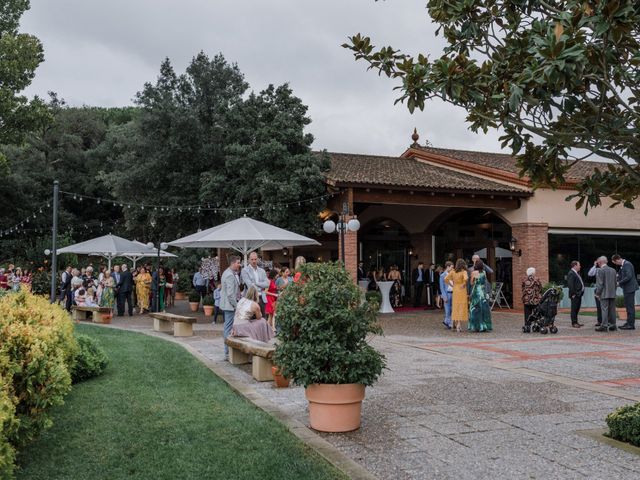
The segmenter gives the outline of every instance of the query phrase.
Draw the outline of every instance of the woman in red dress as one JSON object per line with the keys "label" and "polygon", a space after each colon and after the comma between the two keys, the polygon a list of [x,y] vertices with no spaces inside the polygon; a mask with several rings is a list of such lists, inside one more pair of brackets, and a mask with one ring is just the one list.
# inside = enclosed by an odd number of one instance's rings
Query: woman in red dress
{"label": "woman in red dress", "polygon": [[270,284],[268,289],[265,293],[267,302],[265,306],[265,311],[268,316],[267,322],[275,331],[275,322],[274,318],[275,314],[276,303],[278,296],[278,288],[276,282],[276,280],[279,275],[279,271],[277,269],[273,269],[269,271],[268,278],[270,280]]}

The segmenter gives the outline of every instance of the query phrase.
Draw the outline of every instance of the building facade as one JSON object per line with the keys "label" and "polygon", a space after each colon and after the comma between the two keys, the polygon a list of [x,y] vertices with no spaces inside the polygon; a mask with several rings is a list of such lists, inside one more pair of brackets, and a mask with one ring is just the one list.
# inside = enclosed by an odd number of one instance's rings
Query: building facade
{"label": "building facade", "polygon": [[[350,214],[358,217],[362,228],[357,232],[347,232],[345,239],[345,265],[355,278],[358,261],[363,261],[367,269],[397,265],[406,279],[419,262],[441,264],[450,259],[461,258],[469,259],[477,252],[495,272],[491,281],[502,283],[504,291],[516,307],[521,307],[521,282],[528,267],[536,267],[537,275],[544,281],[563,282],[572,260],[581,260],[585,283],[589,283],[586,272],[597,256],[619,253],[640,268],[640,254],[636,245],[640,239],[640,213],[620,206],[613,208],[606,204],[586,214],[575,209],[575,203],[566,200],[580,180],[604,163],[581,162],[570,169],[566,184],[555,190],[543,188],[534,190],[528,178],[521,178],[514,158],[510,155],[442,149],[420,146],[415,135],[414,144],[398,157],[329,153],[332,166],[325,179],[329,190],[336,193],[323,217],[335,216],[346,205]],[[307,252],[319,260],[338,258],[340,250],[337,240],[329,237],[322,240],[323,252]]]}

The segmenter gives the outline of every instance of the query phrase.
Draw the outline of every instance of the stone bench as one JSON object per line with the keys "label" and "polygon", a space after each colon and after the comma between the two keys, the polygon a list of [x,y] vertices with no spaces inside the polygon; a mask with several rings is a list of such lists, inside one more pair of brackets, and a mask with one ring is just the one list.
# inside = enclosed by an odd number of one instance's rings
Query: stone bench
{"label": "stone bench", "polygon": [[193,329],[192,324],[196,322],[196,317],[188,317],[162,312],[153,312],[149,314],[154,320],[154,331],[169,333],[173,332],[173,335],[177,337],[182,337],[193,336]]}
{"label": "stone bench", "polygon": [[97,314],[111,314],[113,309],[106,307],[100,307],[78,306],[72,306],[72,318],[77,321],[84,320],[91,320],[95,323],[103,323],[101,315],[94,315]]}
{"label": "stone bench", "polygon": [[224,341],[229,348],[229,362],[234,365],[244,364],[252,362],[252,375],[255,380],[260,381],[273,381],[272,368],[273,364],[271,360],[276,347],[273,344],[261,342],[247,337],[229,337]]}

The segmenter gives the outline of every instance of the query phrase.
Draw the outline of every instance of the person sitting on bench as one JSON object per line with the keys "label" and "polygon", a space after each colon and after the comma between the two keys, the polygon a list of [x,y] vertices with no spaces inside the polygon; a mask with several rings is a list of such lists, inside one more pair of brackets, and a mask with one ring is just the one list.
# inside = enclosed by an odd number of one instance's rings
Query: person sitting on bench
{"label": "person sitting on bench", "polygon": [[262,316],[261,310],[258,301],[258,290],[252,285],[247,292],[246,296],[240,299],[237,304],[235,312],[231,336],[242,337],[248,337],[263,342],[267,342],[275,336],[273,330]]}

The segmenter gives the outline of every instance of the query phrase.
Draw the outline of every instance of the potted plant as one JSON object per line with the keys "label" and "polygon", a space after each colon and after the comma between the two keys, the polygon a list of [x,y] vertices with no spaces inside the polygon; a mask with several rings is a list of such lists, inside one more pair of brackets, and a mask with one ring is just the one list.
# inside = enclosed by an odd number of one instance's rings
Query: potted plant
{"label": "potted plant", "polygon": [[202,303],[205,316],[213,316],[214,308],[215,304],[214,299],[212,295],[207,295],[202,299]]}
{"label": "potted plant", "polygon": [[190,278],[187,272],[179,272],[179,276],[178,281],[176,285],[177,290],[176,291],[175,300],[185,300],[187,297],[186,292],[190,291],[191,285]]}
{"label": "potted plant", "polygon": [[627,314],[624,302],[624,296],[620,295],[618,295],[615,299],[615,303],[617,316],[619,320],[627,320]]}
{"label": "potted plant", "polygon": [[280,367],[276,366],[272,366],[272,373],[274,380],[274,382],[277,388],[288,388],[290,381],[290,379],[282,374]]}
{"label": "potted plant", "polygon": [[288,286],[278,300],[278,343],[273,360],[284,376],[291,378],[294,383],[305,387],[306,396],[309,402],[309,415],[311,427],[317,430],[329,432],[340,432],[356,430],[360,427],[361,405],[367,387],[376,381],[385,365],[385,358],[367,342],[368,335],[382,333],[377,323],[377,304],[363,301],[360,290],[340,263],[309,263],[301,268],[301,280]]}
{"label": "potted plant", "polygon": [[194,290],[189,293],[188,298],[190,309],[193,312],[197,312],[199,308],[200,300],[200,293]]}

